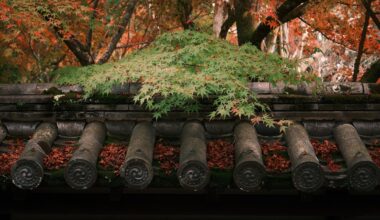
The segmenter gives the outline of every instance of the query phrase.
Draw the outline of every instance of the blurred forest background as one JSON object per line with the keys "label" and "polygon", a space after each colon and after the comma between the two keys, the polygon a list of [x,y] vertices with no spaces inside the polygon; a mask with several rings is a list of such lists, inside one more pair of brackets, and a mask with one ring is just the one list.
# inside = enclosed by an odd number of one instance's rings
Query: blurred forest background
{"label": "blurred forest background", "polygon": [[210,34],[223,39],[234,45],[253,44],[266,53],[275,53],[283,57],[298,61],[298,70],[316,74],[324,81],[356,81],[379,82],[380,78],[380,0],[375,0],[0,0],[0,83],[31,82],[49,82],[53,80],[51,72],[66,66],[84,66],[120,60],[131,52],[148,47],[160,34],[188,29]]}

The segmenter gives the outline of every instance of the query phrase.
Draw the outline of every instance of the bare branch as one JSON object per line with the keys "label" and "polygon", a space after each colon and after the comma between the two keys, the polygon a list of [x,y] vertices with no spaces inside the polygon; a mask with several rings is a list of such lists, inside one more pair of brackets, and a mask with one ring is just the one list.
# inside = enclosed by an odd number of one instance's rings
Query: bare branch
{"label": "bare branch", "polygon": [[372,11],[370,2],[367,1],[367,0],[363,0],[361,1],[364,6],[372,19],[376,25],[379,30],[380,28],[380,22],[375,13]]}
{"label": "bare branch", "polygon": [[129,43],[124,45],[117,46],[116,49],[118,49],[131,48],[131,47],[143,45],[144,47],[150,44],[151,42],[152,41],[147,41],[145,42],[141,42],[130,44]]}
{"label": "bare branch", "polygon": [[223,24],[220,31],[219,37],[223,39],[225,39],[227,36],[229,30],[234,23],[235,23],[236,19],[234,10],[230,9],[232,10],[229,10],[228,17]]}
{"label": "bare branch", "polygon": [[136,5],[138,1],[139,0],[130,0],[127,5],[124,11],[124,15],[121,23],[118,27],[117,31],[116,32],[113,36],[110,43],[107,48],[105,52],[102,56],[98,61],[97,64],[102,64],[108,61],[111,56],[113,52],[116,48],[117,44],[124,33],[127,26],[131,18]]}
{"label": "bare branch", "polygon": [[89,29],[86,36],[86,47],[89,52],[90,54],[91,52],[92,37],[94,22],[96,15],[96,9],[98,6],[99,0],[94,0],[93,6],[92,9],[93,11],[90,18],[90,22]]}
{"label": "bare branch", "polygon": [[188,29],[192,28],[194,25],[194,23],[190,20],[190,16],[192,12],[192,0],[177,0],[177,4],[178,10],[180,14],[180,20],[182,25],[185,30]]}
{"label": "bare branch", "polygon": [[[361,60],[362,54],[363,56],[364,45],[366,38],[366,34],[368,29],[369,21],[370,17],[368,9],[365,14],[365,19],[363,27],[359,44],[358,52],[357,57],[354,64],[354,68],[352,81],[355,82],[357,81],[357,77],[359,72]],[[369,4],[371,4],[371,0],[370,0]]]}
{"label": "bare branch", "polygon": [[325,38],[331,41],[348,49],[353,50],[355,49],[351,48],[343,43],[344,42],[339,42],[334,39],[330,37],[326,34],[320,30],[313,27],[313,25],[311,24],[302,17],[299,17],[299,18],[302,22],[306,24],[312,28],[313,28],[313,30],[319,33]]}
{"label": "bare branch", "polygon": [[86,48],[80,41],[75,38],[75,36],[65,31],[61,22],[56,16],[54,13],[52,13],[48,7],[41,6],[37,6],[37,11],[51,26],[58,37],[59,38],[63,40],[63,41],[70,50],[75,56],[78,60],[82,66],[91,65],[89,64],[94,64],[94,61],[91,56],[86,49]]}
{"label": "bare branch", "polygon": [[[229,2],[225,0],[216,0],[215,3],[214,7],[213,26],[213,32],[214,36],[219,37],[220,37],[223,25],[225,25],[227,20],[231,20],[232,14],[231,16],[232,9],[231,11],[231,6]],[[230,27],[233,24],[229,25],[228,26],[227,32]],[[226,32],[225,36],[227,34]],[[227,28],[226,26],[225,29]]]}
{"label": "bare branch", "polygon": [[[286,0],[276,11],[277,19],[280,23],[285,23],[300,16],[304,13],[306,5],[310,2],[307,0]],[[271,21],[276,20],[276,18],[274,18],[270,16],[269,15],[266,19],[267,22],[262,22],[254,32],[251,39],[251,43],[260,49],[260,45],[263,40],[274,28],[269,25],[270,20]]]}

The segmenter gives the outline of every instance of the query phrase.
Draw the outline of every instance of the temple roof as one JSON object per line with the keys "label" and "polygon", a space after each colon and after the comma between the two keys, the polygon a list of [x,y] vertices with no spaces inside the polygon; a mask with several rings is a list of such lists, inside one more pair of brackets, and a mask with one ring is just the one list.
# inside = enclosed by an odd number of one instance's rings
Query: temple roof
{"label": "temple roof", "polygon": [[153,120],[151,113],[133,103],[130,97],[136,92],[138,85],[128,84],[114,88],[110,97],[93,97],[85,101],[55,103],[55,96],[63,94],[71,100],[77,99],[83,92],[80,86],[59,86],[52,84],[0,85],[0,139],[2,143],[0,150],[0,163],[5,164],[8,160],[9,170],[2,173],[4,187],[13,184],[22,189],[48,188],[55,184],[82,190],[97,187],[125,187],[132,190],[151,189],[175,189],[189,191],[205,191],[216,188],[228,191],[247,193],[283,189],[305,192],[320,192],[326,189],[364,192],[377,190],[379,182],[380,148],[380,102],[379,85],[374,84],[352,83],[338,84],[326,83],[318,89],[310,85],[287,86],[281,84],[274,86],[268,83],[250,83],[250,89],[258,94],[259,98],[271,107],[273,118],[293,121],[283,131],[279,126],[269,127],[261,123],[252,125],[249,121],[236,118],[220,119],[211,121],[207,118],[210,108],[206,99],[200,112],[191,114],[174,110],[161,120]]}

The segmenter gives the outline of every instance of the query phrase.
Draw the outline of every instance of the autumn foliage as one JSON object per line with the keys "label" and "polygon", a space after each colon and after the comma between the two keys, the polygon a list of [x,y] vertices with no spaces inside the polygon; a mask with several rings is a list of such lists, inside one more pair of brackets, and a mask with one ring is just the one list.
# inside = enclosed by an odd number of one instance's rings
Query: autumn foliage
{"label": "autumn foliage", "polygon": [[65,145],[67,146],[59,147],[53,147],[50,153],[45,157],[43,161],[45,169],[50,170],[56,170],[64,168],[67,164],[68,162],[71,158],[76,148],[76,147],[69,145]]}
{"label": "autumn foliage", "polygon": [[368,148],[369,153],[374,163],[379,167],[380,167],[380,139],[374,139]]}
{"label": "autumn foliage", "polygon": [[166,175],[170,175],[178,169],[179,165],[179,158],[180,150],[179,146],[175,146],[164,142],[163,140],[159,140],[158,143],[156,143],[153,156],[154,160],[158,161],[159,167]]}
{"label": "autumn foliage", "polygon": [[127,151],[127,146],[123,144],[110,143],[105,146],[100,153],[99,158],[99,164],[103,169],[115,171],[113,172],[117,175],[118,175],[121,167],[125,160],[126,155]]}
{"label": "autumn foliage", "polygon": [[331,141],[327,140],[323,140],[322,142],[318,140],[312,139],[314,140],[311,140],[312,145],[317,156],[318,157],[323,160],[326,164],[328,169],[333,172],[336,172],[341,170],[341,166],[334,161],[333,156],[335,154],[339,152],[337,145]]}
{"label": "autumn foliage", "polygon": [[261,144],[262,148],[262,152],[264,157],[264,162],[266,169],[270,172],[285,172],[289,170],[291,164],[289,159],[287,155],[287,147],[283,145],[278,141],[267,141],[269,142],[264,142]]}
{"label": "autumn foliage", "polygon": [[7,146],[5,148],[5,152],[0,153],[0,175],[5,175],[10,174],[11,170],[11,168],[16,162],[20,156],[25,147],[25,143],[23,139],[10,139],[4,142],[7,142]]}
{"label": "autumn foliage", "polygon": [[219,139],[217,140],[213,140],[208,142],[207,145],[207,159],[208,167],[211,168],[219,169],[224,170],[232,169],[234,164],[234,145],[230,142],[225,140]]}
{"label": "autumn foliage", "polygon": [[[13,82],[52,81],[52,71],[64,66],[83,65],[105,62],[104,55],[110,52],[112,61],[118,60],[132,52],[145,47],[163,33],[192,28],[196,31],[210,33],[218,11],[221,11],[221,21],[216,23],[223,25],[225,34],[223,36],[232,42],[237,42],[238,35],[245,35],[248,39],[243,42],[250,42],[269,53],[277,53],[284,57],[300,60],[300,67],[303,71],[306,67],[327,80],[334,80],[331,75],[340,74],[346,76],[345,80],[350,80],[359,45],[367,11],[363,4],[364,0],[343,0],[339,1],[325,0],[314,1],[268,0],[227,1],[215,0],[173,0],[131,1],[81,0],[48,0],[44,1],[26,0],[0,0],[0,69],[3,73],[0,80]],[[360,74],[364,73],[365,69],[379,57],[380,46],[379,39],[379,28],[371,17],[366,33],[367,35],[363,45],[363,58],[360,63]],[[250,30],[257,35],[264,32],[254,30],[261,25],[270,30],[259,43],[251,39],[252,33],[245,34],[238,32]],[[380,1],[367,1],[376,17],[380,10]],[[286,7],[289,11],[279,10],[284,4],[297,7]],[[117,43],[109,50],[112,41]],[[127,5],[134,1],[133,7]],[[250,19],[246,23],[245,16]],[[132,16],[125,16],[128,12]]]}

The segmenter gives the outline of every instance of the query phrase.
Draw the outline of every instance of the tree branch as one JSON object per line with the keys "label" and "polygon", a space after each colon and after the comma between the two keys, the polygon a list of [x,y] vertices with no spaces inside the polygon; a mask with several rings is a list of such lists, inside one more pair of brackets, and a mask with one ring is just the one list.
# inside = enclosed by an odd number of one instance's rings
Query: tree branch
{"label": "tree branch", "polygon": [[177,4],[178,10],[180,14],[180,20],[182,25],[185,30],[188,29],[193,28],[194,24],[190,19],[190,16],[192,12],[192,0],[177,0]]}
{"label": "tree branch", "polygon": [[234,11],[232,6],[231,6],[229,1],[223,0],[216,0],[215,3],[214,9],[213,26],[213,32],[214,36],[219,37],[223,39],[225,39],[229,29],[233,24],[235,22]]}
{"label": "tree branch", "polygon": [[[365,14],[365,19],[363,27],[359,44],[358,52],[357,57],[354,64],[354,68],[352,81],[355,82],[357,81],[357,77],[359,72],[361,60],[362,54],[363,56],[364,45],[366,38],[366,34],[368,29],[369,21],[370,17],[368,9]],[[371,0],[370,0],[369,4],[371,4]]]}
{"label": "tree branch", "polygon": [[255,20],[251,12],[253,4],[257,2],[258,1],[250,0],[235,0],[234,3],[235,12],[235,16],[237,31],[238,44],[241,45],[250,42],[251,37],[254,32],[255,27],[254,20]]}
{"label": "tree branch", "polygon": [[96,16],[96,9],[98,6],[99,0],[95,0],[93,4],[92,10],[93,10],[92,14],[90,18],[90,24],[89,29],[86,36],[86,47],[90,54],[91,52],[92,37],[94,22],[94,20]]}
{"label": "tree branch", "polygon": [[235,22],[236,20],[235,13],[233,9],[229,9],[228,16],[224,23],[223,24],[220,31],[219,37],[223,39],[226,39],[228,32],[231,27]]}
{"label": "tree branch", "polygon": [[152,41],[144,41],[146,42],[142,42],[134,43],[130,44],[128,43],[124,45],[117,46],[116,49],[120,49],[129,48],[131,47],[143,45],[143,47],[144,47],[148,46],[151,42]]}
{"label": "tree branch", "polygon": [[334,39],[333,39],[321,31],[313,27],[312,24],[311,24],[303,18],[302,17],[298,17],[301,21],[312,28],[313,28],[314,31],[318,32],[324,37],[330,41],[332,41],[332,42],[342,46],[350,50],[354,50],[353,51],[356,49],[351,48],[343,43],[344,42],[339,42]]}
{"label": "tree branch", "polygon": [[54,13],[52,13],[48,7],[38,6],[37,11],[50,25],[51,26],[58,37],[59,38],[63,40],[63,41],[70,50],[75,56],[82,66],[84,66],[94,64],[94,61],[91,56],[86,49],[86,47],[79,41],[75,38],[75,36],[65,31],[63,27],[62,22],[58,19]]}
{"label": "tree branch", "polygon": [[97,64],[102,64],[108,61],[116,47],[117,44],[125,31],[126,27],[128,24],[131,18],[136,5],[138,1],[139,0],[129,0],[129,1],[124,11],[124,15],[122,21],[113,37],[112,37],[111,41],[102,57],[98,60]]}
{"label": "tree branch", "polygon": [[277,20],[282,23],[285,23],[300,16],[304,13],[306,5],[310,2],[307,0],[286,0],[276,11],[277,19],[273,17],[269,16],[266,18],[266,22],[262,22],[254,32],[251,38],[251,43],[260,49],[260,45],[263,40],[275,27],[272,27],[269,25],[270,21],[274,21]]}
{"label": "tree branch", "polygon": [[364,74],[362,78],[361,77],[361,82],[371,83],[375,83],[380,77],[380,59],[379,59],[373,63],[372,64],[367,70]]}
{"label": "tree branch", "polygon": [[372,11],[371,6],[371,1],[369,2],[366,0],[361,0],[362,3],[366,9],[372,19],[376,25],[379,30],[380,28],[380,22],[375,13]]}

